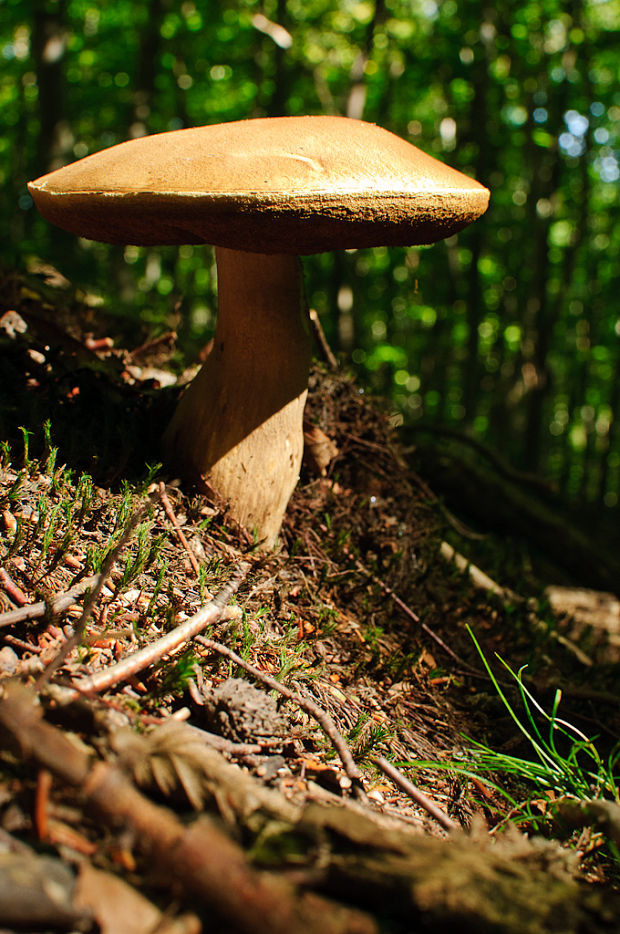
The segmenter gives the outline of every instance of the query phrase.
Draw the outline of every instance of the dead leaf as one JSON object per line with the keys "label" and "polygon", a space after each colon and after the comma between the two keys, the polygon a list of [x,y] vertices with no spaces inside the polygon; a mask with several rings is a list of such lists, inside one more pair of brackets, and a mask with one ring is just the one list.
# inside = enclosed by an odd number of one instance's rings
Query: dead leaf
{"label": "dead leaf", "polygon": [[335,443],[317,426],[305,421],[304,426],[304,462],[309,471],[322,477],[326,476],[328,466],[340,451]]}

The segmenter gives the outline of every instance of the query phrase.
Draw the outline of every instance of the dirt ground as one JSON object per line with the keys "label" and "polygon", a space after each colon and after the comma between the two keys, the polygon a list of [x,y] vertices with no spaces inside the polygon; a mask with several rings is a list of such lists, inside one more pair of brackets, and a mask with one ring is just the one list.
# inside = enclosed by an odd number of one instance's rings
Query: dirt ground
{"label": "dirt ground", "polygon": [[[266,554],[229,522],[222,505],[185,489],[158,467],[158,441],[180,389],[170,370],[174,335],[129,350],[119,345],[104,316],[56,285],[50,272],[42,282],[6,275],[0,312],[0,439],[3,443],[0,485],[0,921],[6,930],[353,931],[614,931],[619,920],[613,823],[561,820],[551,792],[532,804],[531,790],[504,777],[463,774],[458,767],[478,741],[511,756],[527,755],[527,746],[493,686],[470,632],[496,670],[506,696],[519,707],[519,691],[494,654],[524,672],[525,683],[547,711],[562,688],[562,716],[610,752],[619,736],[617,662],[608,636],[551,611],[543,595],[546,583],[528,563],[519,593],[514,544],[509,588],[500,571],[512,542],[484,536],[446,508],[430,477],[417,474],[382,405],[369,399],[352,378],[317,364],[311,375],[303,475],[287,514],[278,551]],[[205,604],[210,615],[199,635],[162,650],[162,638],[191,621]],[[118,662],[150,646],[144,665],[124,670]],[[475,543],[477,560],[489,557],[489,567],[471,568],[466,557]]]}

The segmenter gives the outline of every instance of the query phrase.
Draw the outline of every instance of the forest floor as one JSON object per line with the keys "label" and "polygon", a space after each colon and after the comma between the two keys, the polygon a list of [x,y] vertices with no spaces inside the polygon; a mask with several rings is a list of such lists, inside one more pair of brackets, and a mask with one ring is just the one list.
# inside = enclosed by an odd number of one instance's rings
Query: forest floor
{"label": "forest floor", "polygon": [[[5,930],[306,932],[439,931],[556,932],[615,931],[620,921],[618,780],[613,750],[620,734],[617,634],[590,627],[550,608],[548,562],[537,564],[522,541],[480,533],[451,512],[399,443],[389,418],[349,377],[316,366],[311,375],[304,470],[286,516],[279,549],[266,554],[229,522],[221,505],[180,487],[159,468],[157,443],[180,390],[169,368],[174,336],[124,350],[105,311],[78,299],[48,272],[37,280],[6,275],[0,312],[0,535],[0,926]],[[518,760],[546,767],[535,782],[502,771]],[[177,627],[194,623],[202,635],[163,643]],[[151,654],[124,667],[118,662],[149,645]]]}

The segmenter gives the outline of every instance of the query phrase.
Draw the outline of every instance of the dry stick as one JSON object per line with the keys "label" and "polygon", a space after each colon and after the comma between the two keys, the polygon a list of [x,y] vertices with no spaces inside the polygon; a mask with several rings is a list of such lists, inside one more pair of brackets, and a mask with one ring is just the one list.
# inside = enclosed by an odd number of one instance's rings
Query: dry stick
{"label": "dry stick", "polygon": [[80,693],[96,693],[107,689],[122,681],[132,677],[193,638],[207,626],[218,621],[222,614],[227,603],[236,592],[247,574],[250,564],[244,563],[232,578],[218,593],[213,599],[189,619],[156,641],[132,653],[116,664],[94,674],[79,679],[73,682],[73,688]]}
{"label": "dry stick", "polygon": [[[475,589],[487,591],[497,597],[505,607],[510,604],[515,604],[522,607],[528,607],[528,601],[523,597],[507,587],[498,584],[483,571],[458,552],[449,543],[442,541],[439,554],[447,561],[453,562],[462,574],[468,574]],[[548,634],[550,638],[556,641],[577,658],[584,665],[591,668],[594,664],[592,660],[576,643],[554,630],[549,631],[547,625],[530,609],[528,616],[530,621],[535,628]]]}
{"label": "dry stick", "polygon": [[[226,739],[220,735],[211,733],[188,722],[183,722],[183,729],[194,736],[205,744],[212,747],[218,751],[238,757],[245,757],[258,754],[268,748],[281,742],[277,739],[267,739],[261,743],[238,743]],[[125,707],[121,707],[108,699],[103,702],[109,709],[121,711],[135,722],[145,725],[161,727],[177,719],[174,715],[156,716],[142,713],[138,714]],[[63,700],[67,696],[63,694]]]}
{"label": "dry stick", "polygon": [[408,795],[443,827],[446,831],[452,831],[459,829],[459,825],[455,822],[429,798],[408,780],[405,776],[383,757],[373,757],[372,761],[404,792]]}
{"label": "dry stick", "polygon": [[358,560],[356,560],[356,565],[360,571],[366,575],[375,583],[383,589],[385,593],[389,595],[396,604],[410,619],[419,624],[425,633],[431,638],[451,657],[466,670],[471,671],[475,671],[462,659],[425,623],[420,621],[419,616],[383,581],[371,572]]}
{"label": "dry stick", "polygon": [[57,614],[62,612],[78,602],[77,598],[83,594],[85,590],[93,587],[101,576],[97,574],[83,579],[63,593],[53,596],[48,599],[0,614],[0,628],[7,627],[20,622],[36,619],[44,616],[48,613]]}
{"label": "dry stick", "polygon": [[17,603],[20,607],[27,603],[27,598],[21,589],[18,587],[4,568],[0,568],[0,583],[10,599]]}
{"label": "dry stick", "polygon": [[36,655],[40,654],[44,651],[39,645],[33,644],[8,634],[6,634],[2,637],[4,642],[9,645],[32,653]]}
{"label": "dry stick", "polygon": [[252,675],[271,689],[275,690],[311,715],[319,724],[334,746],[340,757],[347,775],[352,782],[358,796],[365,797],[363,786],[363,775],[355,763],[351,751],[336,726],[330,715],[314,702],[291,690],[280,683],[275,679],[244,660],[232,650],[224,645],[199,635],[196,641],[205,647],[229,659]]}
{"label": "dry stick", "polygon": [[442,541],[440,547],[440,555],[444,560],[454,563],[459,571],[465,574],[467,573],[476,589],[483,590],[498,596],[500,600],[521,603],[525,602],[521,597],[509,589],[498,584],[483,571],[458,552],[446,541]]}
{"label": "dry stick", "polygon": [[339,369],[339,364],[329,345],[322,327],[318,313],[314,308],[309,308],[309,316],[314,336],[318,345],[325,362],[326,362],[331,370],[336,371]]}
{"label": "dry stick", "polygon": [[[204,730],[189,723],[185,723],[184,728],[194,736],[209,746],[221,752],[238,757],[245,757],[259,754],[263,752],[265,748],[269,748],[269,742],[264,744],[238,743],[228,740],[223,737]],[[155,721],[159,724],[165,724],[169,722],[170,717]]]}
{"label": "dry stick", "polygon": [[358,560],[356,560],[356,567],[384,590],[403,611],[406,615],[416,623],[420,623],[420,618],[387,584],[371,572]]}
{"label": "dry stick", "polygon": [[456,532],[463,537],[473,540],[484,540],[489,537],[487,533],[477,533],[471,529],[450,512],[445,505],[424,480],[414,471],[410,469],[408,471],[409,475],[428,498],[439,510]]}
{"label": "dry stick", "polygon": [[181,529],[168,497],[165,491],[165,484],[160,482],[158,490],[160,499],[167,516],[172,524],[176,534],[183,547],[188,555],[192,567],[198,579],[200,576],[200,568],[196,558],[190,547],[186,537]]}
{"label": "dry stick", "polygon": [[150,503],[131,517],[118,542],[108,555],[96,580],[85,601],[80,619],[74,629],[73,635],[64,643],[55,657],[40,675],[35,685],[36,690],[40,690],[47,684],[54,673],[63,663],[71,651],[81,643],[87,622],[105,581],[118,557],[128,541],[136,527],[148,513],[150,507]]}
{"label": "dry stick", "polygon": [[232,931],[244,934],[377,934],[377,928],[370,916],[312,895],[298,895],[294,887],[281,877],[259,872],[250,865],[244,851],[206,815],[186,826],[170,810],[154,803],[138,790],[117,766],[101,761],[93,764],[88,754],[52,725],[42,720],[41,709],[21,684],[7,684],[0,705],[0,739],[21,751],[22,757],[49,769],[54,775],[78,789],[82,800],[93,809],[107,833],[111,825],[129,829],[141,846],[150,866],[167,886],[199,900],[204,908],[215,912]]}
{"label": "dry stick", "polygon": [[135,357],[153,349],[163,343],[170,341],[175,341],[177,337],[177,331],[171,330],[138,346],[131,352],[131,356]]}

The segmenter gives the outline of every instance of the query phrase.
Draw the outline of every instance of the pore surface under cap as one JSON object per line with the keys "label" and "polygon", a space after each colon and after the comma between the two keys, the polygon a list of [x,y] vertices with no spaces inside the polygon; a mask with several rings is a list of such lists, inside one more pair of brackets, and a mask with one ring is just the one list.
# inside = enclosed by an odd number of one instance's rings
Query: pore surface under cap
{"label": "pore surface under cap", "polygon": [[102,151],[38,179],[28,186],[39,210],[48,220],[75,234],[100,241],[146,245],[205,242],[250,252],[299,254],[363,246],[431,243],[461,229],[486,211],[489,194],[485,187],[376,125],[342,117],[310,116],[250,120],[175,131],[132,140]]}

